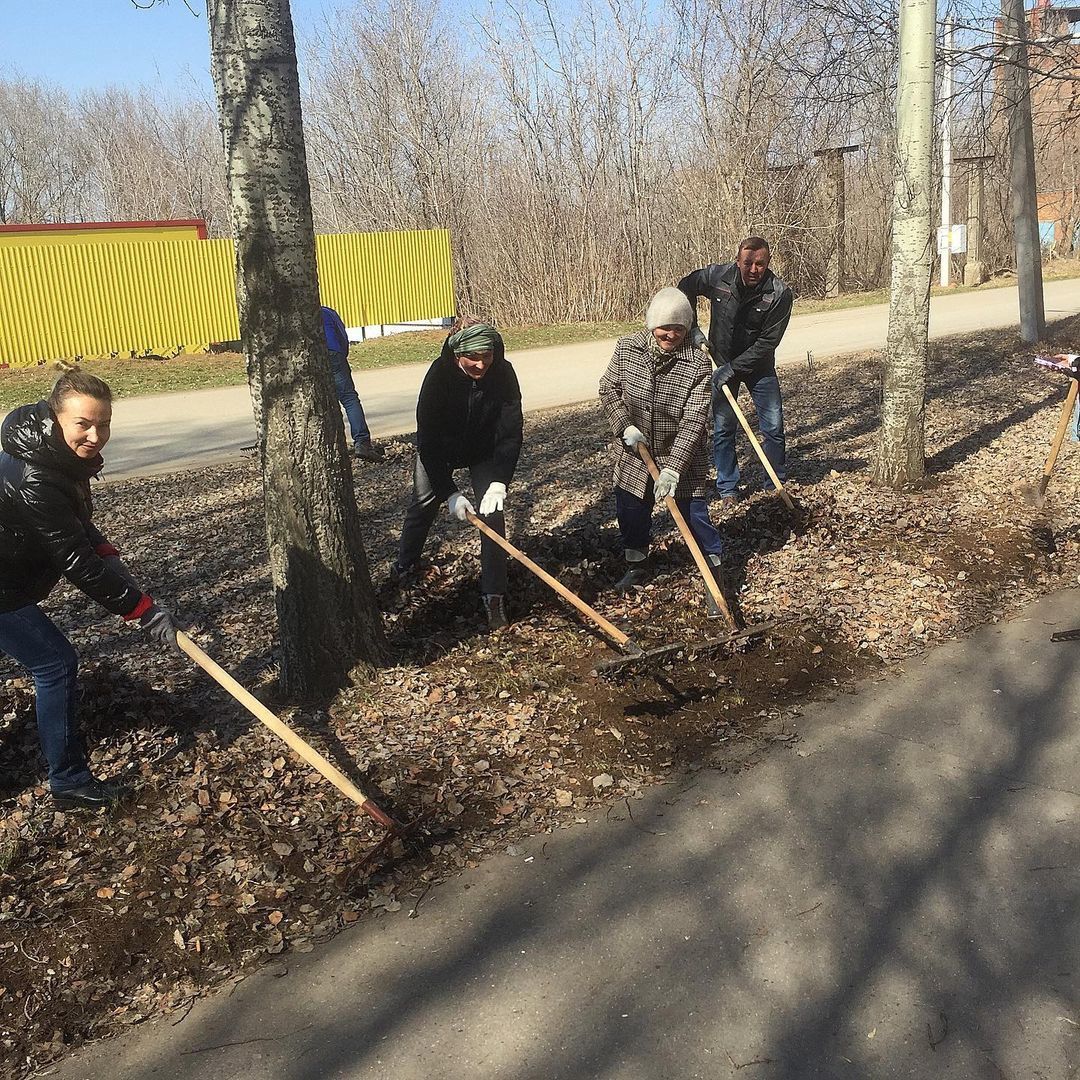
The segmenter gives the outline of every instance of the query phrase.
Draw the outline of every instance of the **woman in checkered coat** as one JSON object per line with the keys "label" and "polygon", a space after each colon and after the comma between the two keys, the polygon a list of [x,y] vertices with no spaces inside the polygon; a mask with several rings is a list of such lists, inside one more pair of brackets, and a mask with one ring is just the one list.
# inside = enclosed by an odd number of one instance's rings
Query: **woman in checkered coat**
{"label": "woman in checkered coat", "polygon": [[[600,400],[611,431],[621,441],[614,473],[616,513],[625,549],[627,572],[615,587],[622,593],[649,580],[652,570],[649,553],[653,501],[673,495],[704,553],[719,576],[722,542],[710,520],[706,502],[711,373],[711,360],[688,344],[694,315],[688,298],[676,287],[659,290],[646,311],[645,329],[619,340],[599,387]],[[656,488],[637,449],[639,442],[648,445],[660,471]]]}

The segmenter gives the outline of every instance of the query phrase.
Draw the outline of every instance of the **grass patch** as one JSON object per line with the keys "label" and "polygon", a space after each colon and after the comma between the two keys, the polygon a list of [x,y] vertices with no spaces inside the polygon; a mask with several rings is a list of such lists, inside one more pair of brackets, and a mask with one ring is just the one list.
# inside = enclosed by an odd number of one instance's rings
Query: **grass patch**
{"label": "grass patch", "polygon": [[[244,384],[246,380],[245,358],[235,353],[197,353],[179,355],[170,359],[126,358],[85,359],[82,364],[85,370],[107,381],[116,396],[121,398]],[[46,397],[58,373],[50,364],[26,368],[16,368],[0,371],[0,410],[4,411]]]}

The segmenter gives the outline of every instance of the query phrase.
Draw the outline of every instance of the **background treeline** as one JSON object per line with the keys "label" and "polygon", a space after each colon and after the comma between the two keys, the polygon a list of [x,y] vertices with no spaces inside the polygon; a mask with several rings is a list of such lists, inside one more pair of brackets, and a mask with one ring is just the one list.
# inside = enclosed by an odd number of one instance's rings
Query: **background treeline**
{"label": "background treeline", "polygon": [[[656,2],[593,0],[557,7],[546,0],[494,4],[465,18],[458,9],[410,0],[345,5],[321,26],[299,29],[305,76],[305,122],[314,211],[319,232],[446,227],[453,233],[460,307],[509,323],[634,318],[650,292],[696,266],[729,256],[740,236],[758,231],[772,240],[779,270],[803,294],[821,293],[833,233],[817,148],[855,141],[863,148],[847,158],[847,287],[872,288],[888,284],[896,29],[889,6],[770,0]],[[74,96],[42,83],[0,78],[0,222],[205,217],[216,236],[229,233],[217,120],[211,98],[157,89],[107,89]],[[961,31],[959,141],[1001,153],[993,111],[992,18],[975,12]],[[1009,264],[1006,167],[988,169],[989,265]],[[966,190],[962,172],[954,186],[954,220],[965,220]]]}

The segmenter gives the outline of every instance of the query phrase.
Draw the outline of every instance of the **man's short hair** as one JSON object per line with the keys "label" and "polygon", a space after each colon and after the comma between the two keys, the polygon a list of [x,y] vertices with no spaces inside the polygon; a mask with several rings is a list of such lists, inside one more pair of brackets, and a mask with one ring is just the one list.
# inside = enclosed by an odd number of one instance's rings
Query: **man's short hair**
{"label": "man's short hair", "polygon": [[738,248],[737,254],[741,254],[742,250],[757,251],[763,249],[772,254],[768,243],[763,237],[752,235],[741,241]]}

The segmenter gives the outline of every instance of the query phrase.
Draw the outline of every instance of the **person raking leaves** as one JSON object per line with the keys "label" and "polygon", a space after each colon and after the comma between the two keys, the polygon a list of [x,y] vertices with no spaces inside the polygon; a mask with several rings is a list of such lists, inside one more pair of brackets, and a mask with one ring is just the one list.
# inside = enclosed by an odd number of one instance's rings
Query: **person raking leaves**
{"label": "person raking leaves", "polygon": [[[599,398],[610,429],[621,444],[614,472],[616,514],[625,550],[626,571],[615,587],[622,593],[647,582],[653,573],[649,555],[653,504],[672,495],[720,584],[722,541],[709,516],[706,500],[708,456],[707,437],[711,387],[711,364],[707,356],[691,347],[688,338],[695,319],[690,300],[678,288],[662,288],[648,305],[644,329],[620,339],[599,385]],[[649,448],[661,472],[655,485],[636,447],[642,442]]]}
{"label": "person raking leaves", "polygon": [[53,800],[60,809],[97,808],[113,804],[125,793],[122,785],[91,774],[77,719],[77,653],[67,638],[40,607],[62,576],[112,613],[140,624],[158,642],[176,649],[176,627],[171,615],[138,585],[116,549],[94,525],[90,480],[103,469],[102,451],[111,435],[112,394],[105,381],[72,366],[57,378],[48,399],[17,408],[4,420],[0,435],[0,649],[31,673],[34,682],[37,725]]}
{"label": "person raking leaves", "polygon": [[[433,362],[423,381],[417,404],[417,453],[414,464],[412,500],[406,512],[392,583],[403,585],[415,580],[422,550],[441,503],[445,502],[451,517],[463,522],[476,511],[473,503],[456,486],[454,470],[468,467],[479,515],[496,532],[505,536],[503,505],[521,452],[523,424],[521,394],[516,373],[505,357],[503,338],[492,325],[467,318],[446,338],[439,357]],[[481,593],[486,619],[491,630],[506,626],[507,556],[495,542],[481,535]]]}

